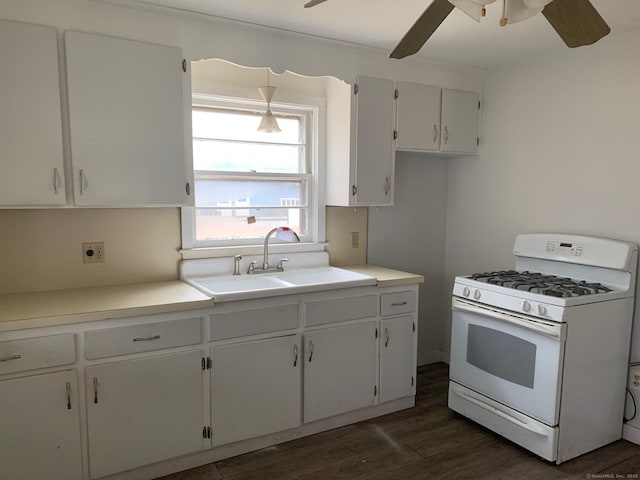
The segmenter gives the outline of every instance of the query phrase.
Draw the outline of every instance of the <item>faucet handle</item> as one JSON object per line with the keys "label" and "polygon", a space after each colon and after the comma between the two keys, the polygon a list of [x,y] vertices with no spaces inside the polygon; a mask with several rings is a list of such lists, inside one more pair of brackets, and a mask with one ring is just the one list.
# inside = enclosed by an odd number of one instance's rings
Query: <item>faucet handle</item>
{"label": "faucet handle", "polygon": [[277,262],[277,266],[276,267],[278,271],[284,271],[283,262],[287,262],[290,260],[287,258],[283,258]]}
{"label": "faucet handle", "polygon": [[248,266],[247,273],[247,274],[251,274],[254,273],[255,269],[256,261],[251,261]]}

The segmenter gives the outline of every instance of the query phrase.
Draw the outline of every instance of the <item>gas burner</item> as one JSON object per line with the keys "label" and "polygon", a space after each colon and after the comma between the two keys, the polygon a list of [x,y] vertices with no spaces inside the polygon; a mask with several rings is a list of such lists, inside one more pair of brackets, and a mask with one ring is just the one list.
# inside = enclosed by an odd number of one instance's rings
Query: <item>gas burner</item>
{"label": "gas burner", "polygon": [[507,270],[505,271],[499,271],[479,273],[471,275],[471,279],[481,282],[519,290],[528,291],[534,293],[563,298],[610,292],[611,289],[599,283],[592,283],[554,275],[550,275],[538,272]]}

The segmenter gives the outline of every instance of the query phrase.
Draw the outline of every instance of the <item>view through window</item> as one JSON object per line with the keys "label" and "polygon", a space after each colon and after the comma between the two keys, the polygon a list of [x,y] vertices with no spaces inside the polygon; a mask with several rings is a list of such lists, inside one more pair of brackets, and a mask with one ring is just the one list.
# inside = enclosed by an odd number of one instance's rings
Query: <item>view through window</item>
{"label": "view through window", "polygon": [[263,113],[254,110],[217,106],[194,106],[192,119],[195,184],[195,242],[199,245],[223,245],[257,243],[269,230],[278,226],[287,226],[295,230],[304,242],[310,238],[311,163],[308,142],[311,111],[274,112],[282,132],[266,133],[256,131]]}

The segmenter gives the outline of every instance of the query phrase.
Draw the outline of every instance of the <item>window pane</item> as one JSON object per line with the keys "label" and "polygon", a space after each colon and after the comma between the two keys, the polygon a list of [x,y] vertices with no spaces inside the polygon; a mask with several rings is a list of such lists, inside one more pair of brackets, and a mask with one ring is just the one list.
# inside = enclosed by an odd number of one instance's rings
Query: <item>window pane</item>
{"label": "window pane", "polygon": [[258,244],[271,229],[281,226],[288,226],[301,236],[305,236],[307,232],[307,209],[289,208],[284,209],[256,210],[256,223],[249,224],[244,216],[234,216],[234,210],[228,210],[201,208],[196,207],[196,241],[246,239],[255,238]]}
{"label": "window pane", "polygon": [[[302,236],[307,235],[307,230],[306,179],[284,181],[205,179],[196,179],[195,186],[196,220],[196,236],[198,241],[215,239],[252,238],[262,237],[272,228],[279,226],[288,226]],[[256,223],[248,223],[248,217],[256,217]]]}
{"label": "window pane", "polygon": [[217,109],[203,109],[193,109],[192,122],[193,138],[204,138],[261,142],[299,144],[304,142],[302,123],[302,117],[292,115],[288,116],[274,113],[281,131],[276,133],[257,132],[263,112],[257,113]]}
{"label": "window pane", "polygon": [[291,173],[306,173],[304,147],[300,146],[253,144],[249,143],[238,143],[223,141],[199,140],[194,139],[193,150],[194,170],[203,170],[245,172],[254,171],[258,172]]}

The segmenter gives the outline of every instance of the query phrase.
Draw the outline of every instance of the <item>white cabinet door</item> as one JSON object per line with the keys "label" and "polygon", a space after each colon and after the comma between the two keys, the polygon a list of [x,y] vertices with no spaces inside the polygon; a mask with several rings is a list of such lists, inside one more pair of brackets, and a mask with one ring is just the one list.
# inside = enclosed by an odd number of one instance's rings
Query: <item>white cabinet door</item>
{"label": "white cabinet door", "polygon": [[355,201],[356,205],[388,205],[392,204],[393,168],[395,151],[393,135],[395,123],[395,91],[393,81],[389,80],[366,77],[358,77],[357,84],[355,133],[355,146],[356,165],[355,184],[356,188]]}
{"label": "white cabinet door", "polygon": [[77,377],[75,371],[53,373],[0,381],[0,477],[13,480],[60,480],[80,480],[82,476]]}
{"label": "white cabinet door", "polygon": [[405,316],[382,319],[381,324],[380,349],[380,403],[412,395],[414,391],[416,363],[415,349],[416,345],[416,336],[414,330],[414,316]]}
{"label": "white cabinet door", "polygon": [[440,146],[441,96],[441,89],[437,87],[412,83],[398,82],[397,87],[399,94],[397,102],[397,123],[398,137],[396,147],[399,150],[422,151],[438,151]]}
{"label": "white cabinet door", "polygon": [[6,206],[13,205],[62,205],[66,203],[63,166],[61,111],[56,28],[50,27],[0,20],[0,112],[0,205]]}
{"label": "white cabinet door", "polygon": [[97,478],[178,456],[198,451],[203,448],[203,387],[202,354],[200,350],[92,366],[86,369],[88,431],[90,467],[91,478]]}
{"label": "white cabinet door", "polygon": [[472,153],[476,153],[478,144],[479,110],[479,93],[456,90],[442,89],[442,98],[441,142],[440,147],[442,152]]}
{"label": "white cabinet door", "polygon": [[373,405],[376,399],[375,365],[376,361],[376,324],[374,320],[352,325],[327,328],[310,332],[304,334],[304,422],[309,422]]}
{"label": "white cabinet door", "polygon": [[185,157],[185,133],[183,95],[184,82],[188,82],[187,74],[183,70],[183,56],[179,48],[78,32],[66,32],[65,37],[71,144],[74,184],[74,201],[77,206],[126,206],[185,205],[190,203],[187,186],[188,178]]}
{"label": "white cabinet door", "polygon": [[301,422],[301,389],[302,355],[300,334],[282,337],[227,345],[212,348],[211,394],[212,404],[212,444],[216,446],[297,427]]}

